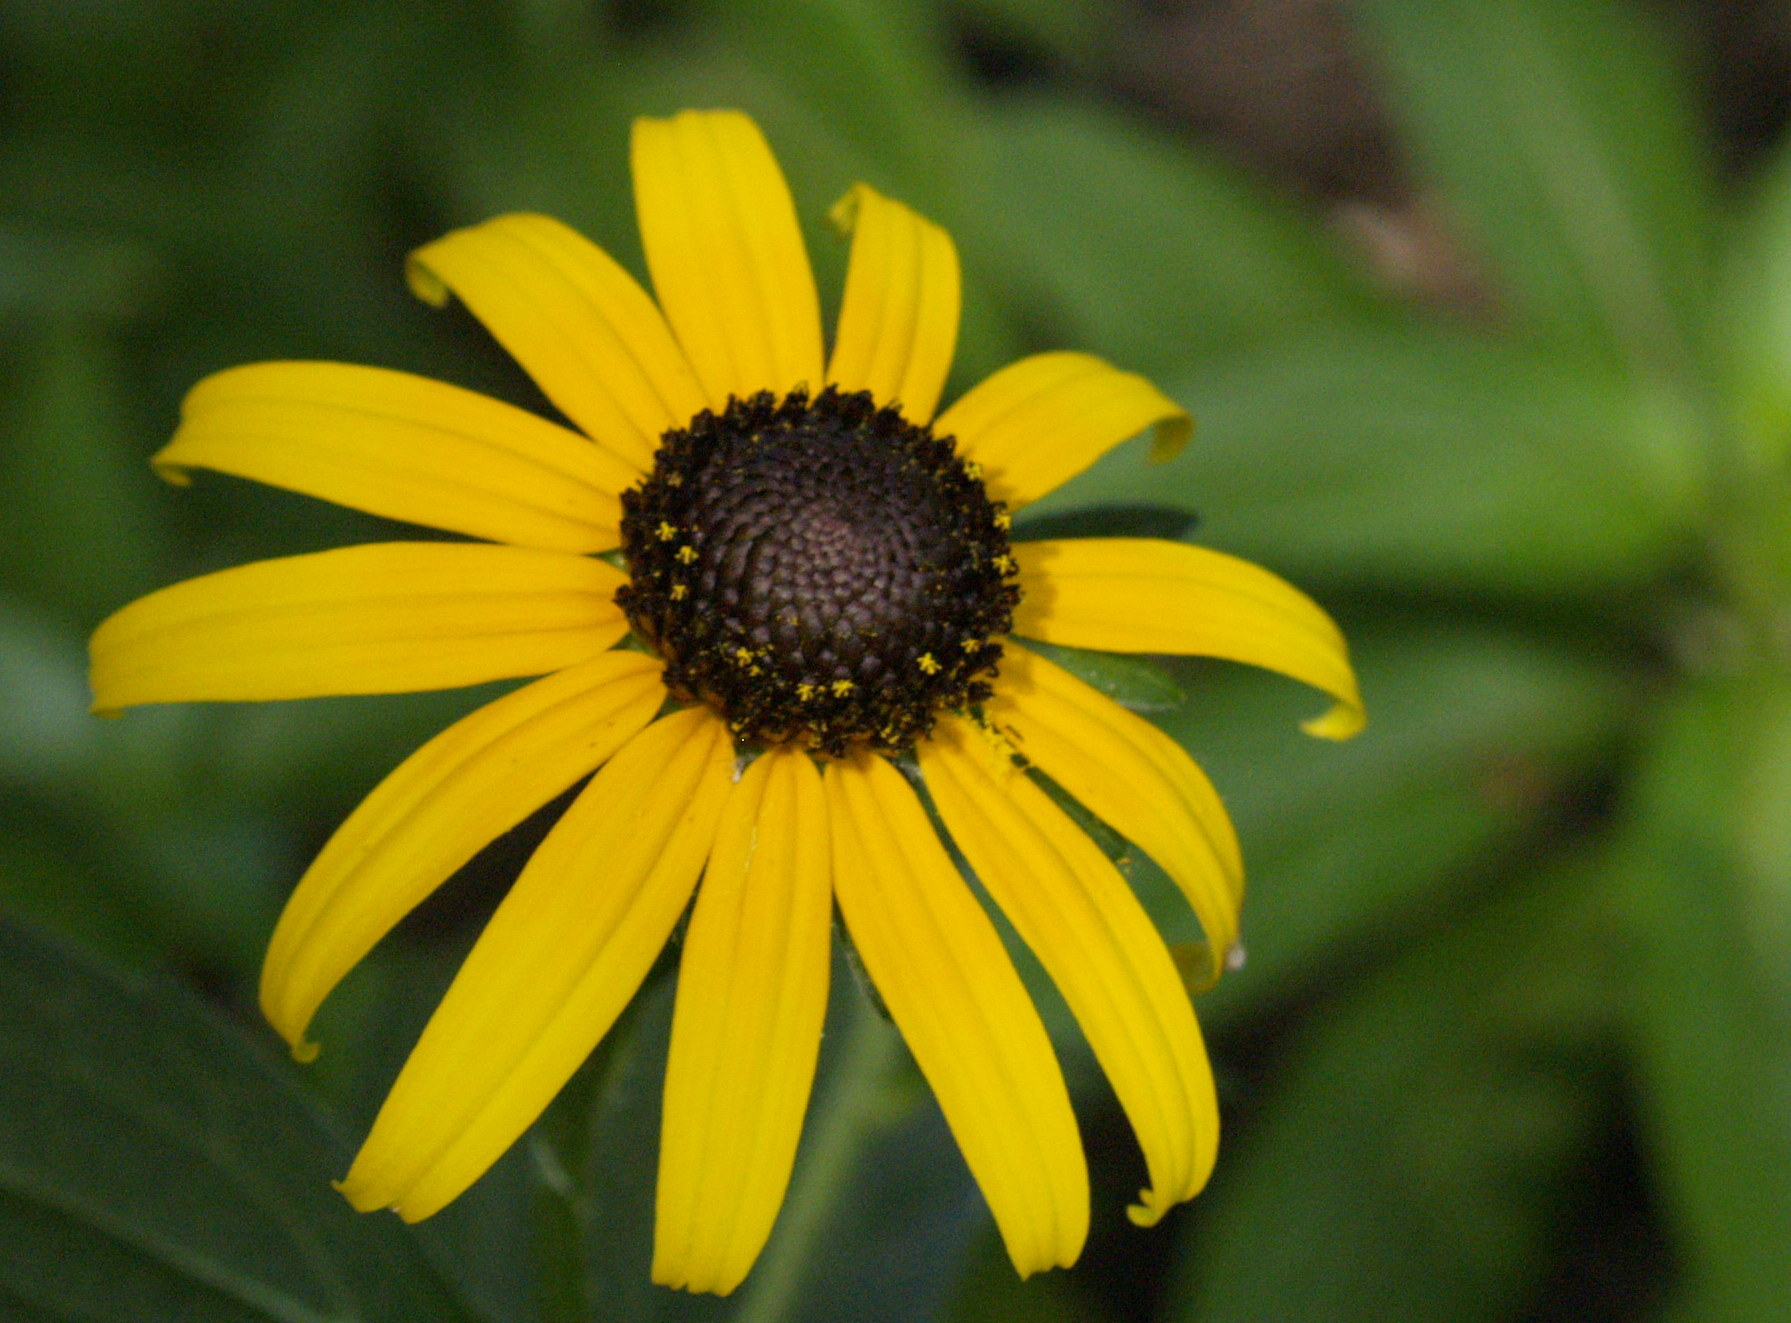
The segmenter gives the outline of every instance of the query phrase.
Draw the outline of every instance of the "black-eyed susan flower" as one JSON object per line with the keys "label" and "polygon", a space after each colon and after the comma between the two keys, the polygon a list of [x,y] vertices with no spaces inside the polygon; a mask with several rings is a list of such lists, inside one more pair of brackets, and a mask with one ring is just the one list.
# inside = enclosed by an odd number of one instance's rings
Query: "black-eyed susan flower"
{"label": "black-eyed susan flower", "polygon": [[354,1206],[426,1218],[462,1192],[530,1125],[622,1011],[688,907],[660,1136],[655,1279],[696,1290],[731,1291],[765,1244],[790,1175],[821,1036],[834,905],[950,1124],[1020,1273],[1073,1262],[1088,1228],[1087,1172],[1064,1083],[1047,1036],[990,918],[958,872],[897,756],[912,753],[936,814],[992,899],[1061,987],[1136,1130],[1150,1175],[1132,1220],[1150,1224],[1203,1186],[1219,1130],[1212,1080],[1190,1000],[1166,947],[1115,867],[1036,780],[1041,774],[1155,859],[1183,889],[1220,960],[1235,936],[1243,876],[1236,839],[1214,789],[1178,744],[1016,639],[1097,649],[1218,656],[1269,667],[1325,690],[1336,704],[1307,729],[1342,738],[1362,722],[1343,639],[1319,607],[1267,571],[1208,549],[1156,540],[1011,541],[1010,515],[1148,427],[1168,453],[1188,437],[1187,415],[1146,381],[1080,353],[1043,353],[1000,371],[935,416],[958,329],[959,273],[952,241],[931,222],[860,183],[832,214],[853,239],[837,335],[826,356],[815,287],[785,180],[757,128],[739,113],[689,113],[635,124],[632,173],[654,299],[601,250],[550,218],[512,214],[451,234],[413,255],[410,280],[434,304],[457,295],[532,376],[573,427],[429,379],[335,363],[264,363],[200,382],[156,467],[170,479],[208,467],[478,540],[371,544],[248,565],[169,586],[103,622],[92,640],[95,707],[408,691],[543,675],[461,720],[404,761],[343,824],[299,883],[273,935],[260,986],[264,1012],[302,1060],[318,1004],[398,920],[495,837],[584,777],[590,778],[500,904],[420,1038],[342,1185]]}

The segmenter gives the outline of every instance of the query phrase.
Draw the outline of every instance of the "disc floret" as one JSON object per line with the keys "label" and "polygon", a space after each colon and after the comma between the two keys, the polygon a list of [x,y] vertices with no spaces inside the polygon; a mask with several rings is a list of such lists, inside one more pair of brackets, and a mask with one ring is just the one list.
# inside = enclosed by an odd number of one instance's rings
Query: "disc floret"
{"label": "disc floret", "polygon": [[861,746],[896,753],[928,735],[940,710],[961,710],[986,699],[1019,595],[1003,506],[989,499],[977,474],[956,456],[955,444],[874,401],[868,392],[843,393],[830,386],[812,399],[800,389],[780,399],[766,391],[696,416],[686,428],[665,433],[651,475],[623,497],[622,540],[631,580],[617,596],[636,630],[663,658],[671,691],[719,710],[739,738],[763,745],[795,741],[834,757]]}

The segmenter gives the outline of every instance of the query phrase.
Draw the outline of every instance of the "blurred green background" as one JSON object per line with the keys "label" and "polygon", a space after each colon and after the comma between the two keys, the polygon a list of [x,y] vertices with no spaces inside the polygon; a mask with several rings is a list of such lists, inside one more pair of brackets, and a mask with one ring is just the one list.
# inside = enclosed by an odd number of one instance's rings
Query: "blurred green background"
{"label": "blurred green background", "polygon": [[[0,1293],[0,1316],[30,1320],[621,1319],[1158,1320],[1791,1320],[1791,145],[1791,14],[1748,0],[670,0],[0,0]],[[1147,1233],[1122,1216],[1144,1173],[1122,1118],[1060,1006],[1047,1009],[1076,1092],[1096,1188],[1091,1245],[1076,1269],[1017,1283],[936,1112],[842,965],[794,1193],[766,1258],[733,1300],[678,1297],[646,1282],[657,1096],[674,976],[665,960],[622,1026],[531,1136],[461,1202],[418,1230],[354,1214],[329,1190],[458,958],[552,814],[497,843],[388,941],[326,1007],[315,1067],[287,1063],[252,1008],[257,959],[285,894],[334,825],[406,752],[491,692],[86,715],[84,636],[142,591],[219,566],[392,535],[381,521],[210,474],[177,491],[148,472],[188,386],[210,371],[263,358],[341,359],[412,370],[547,407],[462,310],[433,313],[405,293],[402,256],[448,228],[519,208],[555,213],[640,270],[625,163],[633,115],[732,104],[758,117],[790,177],[829,308],[845,262],[824,210],[860,177],[945,223],[965,258],[965,323],[950,396],[1023,352],[1077,347],[1150,375],[1197,416],[1195,444],[1166,469],[1127,446],[1025,517],[1020,531],[1180,535],[1260,561],[1318,596],[1351,637],[1372,719],[1364,737],[1333,748],[1297,734],[1316,697],[1219,663],[1077,663],[1187,744],[1235,813],[1250,870],[1245,967],[1201,997],[1227,1128],[1211,1189]],[[1111,841],[1173,941],[1199,936],[1159,875]]]}

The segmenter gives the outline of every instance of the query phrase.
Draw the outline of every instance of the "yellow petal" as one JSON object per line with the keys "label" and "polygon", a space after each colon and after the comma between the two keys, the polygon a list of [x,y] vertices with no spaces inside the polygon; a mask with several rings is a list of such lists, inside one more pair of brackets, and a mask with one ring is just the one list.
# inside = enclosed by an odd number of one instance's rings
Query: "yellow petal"
{"label": "yellow petal", "polygon": [[790,1178],[817,1061],[827,997],[832,910],[829,837],[822,779],[805,752],[781,748],[767,753],[750,766],[727,803],[684,943],[665,1083],[652,1280],[664,1285],[727,1295],[744,1278],[770,1234]]}
{"label": "yellow petal", "polygon": [[153,462],[165,479],[184,485],[189,468],[208,468],[308,494],[382,516],[520,546],[575,553],[605,550],[618,545],[619,493],[640,477],[630,466],[565,428],[480,394],[401,372],[331,363],[281,362],[239,367],[208,377],[187,394],[180,429]]}
{"label": "yellow petal", "polygon": [[1193,426],[1187,413],[1141,376],[1119,371],[1092,355],[1053,351],[1017,361],[982,381],[943,413],[932,427],[936,435],[956,437],[960,456],[979,465],[989,496],[1015,510],[1047,494],[1122,442],[1154,425],[1153,458],[1160,461],[1173,456],[1189,439]]}
{"label": "yellow petal", "polygon": [[857,951],[934,1093],[993,1214],[1013,1263],[1021,1275],[1074,1262],[1087,1235],[1088,1176],[1067,1092],[1047,1036],[992,923],[952,865],[915,793],[900,773],[881,757],[863,754],[829,766],[824,778],[833,830],[835,893]]}
{"label": "yellow petal", "polygon": [[948,233],[920,215],[859,182],[830,212],[832,222],[853,237],[844,293],[828,379],[846,391],[869,390],[880,405],[899,403],[906,418],[922,424],[931,418],[949,371],[959,325],[960,277],[957,253]]}
{"label": "yellow petal", "polygon": [[1210,1173],[1217,1148],[1218,1114],[1211,1072],[1187,993],[1166,946],[1121,876],[1090,838],[1013,763],[1009,748],[962,718],[947,717],[918,749],[920,765],[940,816],[973,871],[1060,988],[1126,1111],[1146,1157],[1151,1186],[1129,1212],[1134,1223],[1153,1225],[1169,1208],[1197,1194]]}
{"label": "yellow petal", "polygon": [[101,623],[90,642],[94,709],[104,713],[143,703],[212,700],[255,700],[427,690],[549,672],[588,659],[619,641],[628,626],[612,598],[625,576],[600,560],[520,548],[448,543],[384,543],[254,563],[175,584],[137,600]]}
{"label": "yellow petal", "polygon": [[633,125],[632,164],[637,211],[647,263],[661,307],[717,411],[731,395],[745,398],[763,389],[781,395],[800,385],[814,392],[822,385],[822,346],[818,297],[790,194],[783,174],[755,123],[734,111],[685,111],[669,119],[637,119]]}
{"label": "yellow petal", "polygon": [[1349,738],[1363,728],[1365,717],[1344,639],[1328,615],[1307,596],[1273,574],[1249,562],[1208,549],[1153,539],[1082,539],[1016,544],[1022,599],[1014,614],[1014,633],[1052,643],[1109,651],[1213,656],[1266,667],[1319,688],[1337,701],[1331,711],[1302,724],[1307,733],[1333,739]]}
{"label": "yellow petal", "polygon": [[415,1047],[341,1188],[361,1211],[390,1206],[411,1222],[435,1213],[481,1175],[535,1119],[611,1026],[645,977],[689,899],[732,786],[733,749],[726,730],[705,708],[692,708],[649,725],[600,770],[537,851],[475,945]]}
{"label": "yellow petal", "polygon": [[292,893],[274,933],[262,972],[261,1005],[268,1019],[303,1060],[316,1053],[303,1037],[316,1008],[340,980],[399,919],[489,843],[598,766],[651,721],[666,697],[659,663],[636,652],[610,652],[514,691],[469,715],[424,745],[380,784],[333,835]]}
{"label": "yellow petal", "polygon": [[1244,881],[1241,854],[1232,824],[1210,781],[1180,745],[1156,727],[1044,658],[1009,641],[1004,647],[995,698],[986,706],[987,717],[1013,741],[1015,749],[1088,809],[1151,856],[1180,887],[1201,921],[1212,956],[1211,977],[1217,979],[1235,942]]}
{"label": "yellow petal", "polygon": [[413,253],[409,266],[410,283],[419,296],[439,307],[452,291],[525,369],[551,401],[585,433],[638,470],[647,471],[664,431],[686,425],[705,403],[696,380],[658,309],[637,282],[600,248],[558,221],[540,215],[512,214],[451,233]]}

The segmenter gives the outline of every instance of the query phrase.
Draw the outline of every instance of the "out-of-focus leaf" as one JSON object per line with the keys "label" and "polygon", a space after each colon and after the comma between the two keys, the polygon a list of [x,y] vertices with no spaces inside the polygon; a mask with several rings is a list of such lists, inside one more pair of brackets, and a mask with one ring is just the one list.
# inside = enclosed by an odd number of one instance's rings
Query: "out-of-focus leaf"
{"label": "out-of-focus leaf", "polygon": [[111,604],[150,585],[162,552],[149,498],[155,489],[139,470],[124,435],[120,401],[123,385],[115,353],[99,335],[72,330],[50,330],[7,368],[15,389],[0,415],[0,563],[5,569],[0,584],[81,625],[93,622]]}
{"label": "out-of-focus leaf", "polygon": [[166,0],[155,5],[109,4],[77,9],[46,3],[13,3],[0,10],[0,43],[8,52],[9,113],[68,126],[88,137],[109,136],[139,149],[155,140],[187,160],[202,157],[232,136],[236,113],[292,40],[303,10],[279,4],[239,5],[226,0]]}
{"label": "out-of-focus leaf", "polygon": [[221,709],[207,757],[207,773],[216,783],[251,801],[276,801],[288,809],[311,812],[326,824],[345,817],[376,784],[426,741],[477,708],[516,686],[512,681],[463,689],[376,697],[361,696],[236,705]]}
{"label": "out-of-focus leaf", "polygon": [[153,254],[141,245],[121,239],[93,239],[0,226],[0,316],[111,321],[126,319],[138,312],[160,275]]}
{"label": "out-of-focus leaf", "polygon": [[36,1316],[130,1323],[268,1320],[272,1323],[321,1323],[329,1319],[456,1320],[474,1318],[412,1236],[393,1218],[356,1215],[328,1184],[346,1168],[347,1150],[282,1070],[213,1013],[167,983],[103,973],[16,929],[0,932],[0,1176],[0,1295]]}
{"label": "out-of-focus leaf", "polygon": [[988,1234],[972,1245],[968,1264],[949,1313],[943,1316],[946,1323],[1109,1323],[1108,1314],[1076,1291],[1069,1276],[1058,1272],[1041,1273],[1021,1281],[997,1235]]}
{"label": "out-of-focus leaf", "polygon": [[[1367,731],[1343,745],[1312,740],[1297,733],[1292,719],[1318,709],[1320,702],[1283,681],[1214,664],[1184,678],[1192,697],[1182,711],[1153,718],[1186,746],[1212,777],[1240,830],[1248,881],[1242,924],[1248,962],[1200,1000],[1202,1016],[1224,1023],[1321,977],[1328,960],[1369,957],[1466,883],[1468,866],[1523,836],[1614,741],[1631,697],[1624,674],[1579,651],[1461,622],[1438,621],[1408,632],[1354,632],[1351,640],[1369,716]],[[1158,886],[1140,890],[1172,941],[1196,934],[1184,901]]]}
{"label": "out-of-focus leaf", "polygon": [[725,1300],[653,1287],[650,1276],[660,1103],[675,981],[667,976],[650,984],[590,1074],[593,1108],[570,1126],[562,1108],[533,1140],[548,1188],[560,1190],[550,1213],[581,1246],[582,1278],[566,1290],[554,1319],[588,1317],[619,1321],[726,1320],[730,1323],[898,1323],[934,1317],[950,1297],[967,1242],[989,1225],[987,1214],[938,1110],[905,1054],[895,1030],[867,1005],[841,959],[835,959],[831,1002],[818,1073],[793,1180],[771,1240],[742,1287]]}
{"label": "out-of-focus leaf", "polygon": [[1783,922],[1791,878],[1782,799],[1770,808],[1781,821],[1769,821],[1765,794],[1784,789],[1784,767],[1791,754],[1791,688],[1781,673],[1712,684],[1683,698],[1663,723],[1647,755],[1631,816],[1627,869],[1637,930],[1630,1005],[1647,1145],[1684,1261],[1682,1310],[1687,1317],[1738,1322],[1791,1316],[1791,1278],[1784,1270],[1791,1247],[1791,981],[1785,973],[1791,954]]}
{"label": "out-of-focus leaf", "polygon": [[85,679],[85,657],[67,630],[57,628],[44,612],[0,597],[0,716],[0,786],[31,786],[44,789],[82,777],[96,754],[105,726],[88,713],[90,697]]}
{"label": "out-of-focus leaf", "polygon": [[[739,52],[774,81],[788,89],[854,147],[862,160],[880,167],[869,182],[931,212],[947,193],[947,181],[939,176],[945,153],[953,150],[970,123],[968,99],[944,60],[948,31],[928,6],[867,4],[854,0],[762,0],[754,5],[726,7],[716,37],[726,49]],[[843,194],[848,181],[835,186]]]}
{"label": "out-of-focus leaf", "polygon": [[941,0],[933,6],[950,19],[967,28],[972,38],[992,38],[997,43],[1023,46],[1023,54],[1046,56],[1064,67],[1075,70],[1094,69],[1105,73],[1115,34],[1115,12],[1098,0]]}
{"label": "out-of-focus leaf", "polygon": [[0,915],[11,921],[54,933],[131,968],[154,965],[158,951],[142,918],[113,882],[92,860],[82,858],[70,829],[43,820],[26,805],[0,791]]}
{"label": "out-of-focus leaf", "polygon": [[1362,296],[1323,232],[1292,206],[1206,153],[1089,107],[1036,100],[998,107],[977,121],[958,158],[959,236],[969,266],[998,274],[1053,347],[1072,346],[1102,354],[1126,369],[1157,375],[1181,371],[1205,353],[1258,343],[1270,333],[1337,317],[1357,307]]}
{"label": "out-of-focus leaf", "polygon": [[1601,1069],[1618,999],[1612,933],[1601,870],[1589,864],[1524,877],[1450,929],[1405,953],[1307,1022],[1262,1116],[1223,1150],[1215,1183],[1187,1224],[1192,1234],[1169,1317],[1187,1321],[1275,1319],[1474,1323],[1514,1317],[1543,1277],[1602,1098],[1614,1086]]}
{"label": "out-of-focus leaf", "polygon": [[1166,384],[1196,417],[1196,438],[1184,453],[1165,465],[1146,463],[1140,442],[1119,449],[1027,511],[1030,520],[1088,506],[1178,505],[1200,515],[1200,540],[1259,561],[1302,584],[1418,585],[1446,594],[1467,589],[1525,596],[1577,594],[1646,583],[1678,552],[1703,499],[1702,423],[1681,396],[1637,391],[1608,370],[1499,341],[1417,330],[1319,334],[1245,354],[1215,358]]}
{"label": "out-of-focus leaf", "polygon": [[1641,378],[1698,371],[1714,210],[1710,162],[1689,91],[1666,43],[1642,8],[1612,0],[1429,0],[1353,0],[1394,114],[1423,173],[1440,188],[1445,206],[1459,216],[1470,247],[1492,259],[1494,289],[1521,323],[1607,349]]}
{"label": "out-of-focus leaf", "polygon": [[1791,142],[1782,146],[1755,180],[1730,243],[1723,256],[1722,279],[1712,298],[1725,312],[1719,320],[1726,373],[1741,440],[1751,459],[1765,468],[1780,464],[1791,445]]}

